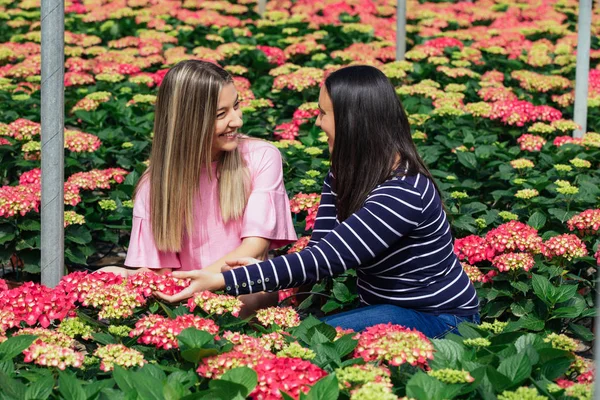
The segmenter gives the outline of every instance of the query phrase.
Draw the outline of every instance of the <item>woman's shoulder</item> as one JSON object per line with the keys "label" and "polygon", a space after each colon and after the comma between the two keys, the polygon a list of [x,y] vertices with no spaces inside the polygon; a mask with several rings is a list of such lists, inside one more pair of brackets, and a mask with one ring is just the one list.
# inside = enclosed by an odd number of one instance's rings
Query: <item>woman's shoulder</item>
{"label": "woman's shoulder", "polygon": [[399,175],[392,177],[376,187],[372,192],[373,194],[384,192],[395,197],[401,197],[405,199],[411,199],[418,203],[420,203],[425,194],[431,191],[434,187],[433,182],[426,175],[419,173],[415,175]]}
{"label": "woman's shoulder", "polygon": [[276,160],[281,160],[281,153],[273,144],[265,140],[247,137],[241,139],[239,148],[241,153],[248,162],[252,165],[260,164],[266,161],[275,159]]}

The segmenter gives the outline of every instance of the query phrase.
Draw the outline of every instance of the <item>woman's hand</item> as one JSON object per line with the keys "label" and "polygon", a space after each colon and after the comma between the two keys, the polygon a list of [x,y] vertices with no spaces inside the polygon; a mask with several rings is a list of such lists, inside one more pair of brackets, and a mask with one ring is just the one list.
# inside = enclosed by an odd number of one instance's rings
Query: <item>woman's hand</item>
{"label": "woman's hand", "polygon": [[226,265],[225,265],[221,268],[222,272],[228,271],[232,269],[244,266],[259,263],[263,261],[250,257],[242,257],[240,258],[228,260],[225,261]]}
{"label": "woman's hand", "polygon": [[192,271],[174,271],[172,274],[173,277],[183,279],[191,279],[190,285],[180,292],[170,296],[159,292],[155,292],[156,296],[168,302],[174,303],[179,302],[193,296],[196,292],[222,290],[225,286],[225,281],[223,275],[220,273],[216,273],[204,270],[196,270]]}

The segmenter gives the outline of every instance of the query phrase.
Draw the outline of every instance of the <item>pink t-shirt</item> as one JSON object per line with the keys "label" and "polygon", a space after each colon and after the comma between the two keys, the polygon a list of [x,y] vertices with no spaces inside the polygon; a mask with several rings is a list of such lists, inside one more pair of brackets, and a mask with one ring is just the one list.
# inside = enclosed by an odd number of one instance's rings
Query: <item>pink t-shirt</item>
{"label": "pink t-shirt", "polygon": [[186,270],[200,269],[210,265],[239,246],[245,237],[261,237],[271,240],[270,250],[295,242],[297,238],[292,221],[288,197],[284,187],[281,154],[277,148],[265,141],[252,139],[240,139],[238,148],[249,168],[252,184],[252,190],[243,217],[238,220],[225,223],[221,219],[218,191],[218,183],[215,177],[217,163],[212,163],[213,179],[209,180],[208,174],[201,174],[200,193],[195,202],[194,228],[191,237],[184,233],[181,252],[160,252],[155,245],[151,229],[149,202],[150,185],[147,179],[141,183],[134,203],[132,230],[125,265],[132,267],[171,268]]}

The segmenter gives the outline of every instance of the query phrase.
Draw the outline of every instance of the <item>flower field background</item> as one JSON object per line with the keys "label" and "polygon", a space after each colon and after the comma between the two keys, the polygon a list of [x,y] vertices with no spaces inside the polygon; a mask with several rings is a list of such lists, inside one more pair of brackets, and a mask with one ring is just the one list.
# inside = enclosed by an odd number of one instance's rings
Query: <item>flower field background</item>
{"label": "flower field background", "polygon": [[[405,61],[395,62],[395,1],[268,1],[265,19],[258,18],[254,1],[86,1],[67,2],[65,20],[65,256],[70,272],[91,268],[104,254],[127,247],[132,215],[132,192],[147,163],[152,137],[153,109],[156,90],[168,68],[181,60],[195,58],[215,61],[232,73],[242,101],[244,133],[273,142],[283,152],[285,180],[300,241],[284,252],[304,248],[313,225],[322,181],[329,167],[326,139],[314,124],[319,86],[327,72],[355,63],[379,66],[395,85],[411,122],[413,138],[442,190],[456,240],[455,249],[479,293],[483,326],[460,325],[461,336],[429,340],[418,333],[396,326],[377,326],[359,335],[337,331],[310,316],[301,322],[293,309],[268,310],[251,321],[236,318],[239,306],[234,298],[202,293],[185,306],[171,308],[149,296],[157,287],[175,293],[187,283],[149,274],[125,281],[111,275],[72,272],[53,290],[32,282],[11,289],[0,280],[0,391],[2,398],[171,398],[296,398],[306,391],[311,399],[462,398],[509,399],[590,398],[593,373],[583,356],[595,338],[590,330],[594,309],[596,268],[600,260],[600,133],[600,16],[594,11],[588,102],[588,131],[582,139],[572,139],[578,1],[478,1],[474,3],[408,2],[408,50]],[[40,1],[0,0],[0,261],[11,278],[39,282],[40,208]],[[350,274],[314,285],[311,296],[296,306],[302,315],[330,313],[356,306],[355,277]]]}

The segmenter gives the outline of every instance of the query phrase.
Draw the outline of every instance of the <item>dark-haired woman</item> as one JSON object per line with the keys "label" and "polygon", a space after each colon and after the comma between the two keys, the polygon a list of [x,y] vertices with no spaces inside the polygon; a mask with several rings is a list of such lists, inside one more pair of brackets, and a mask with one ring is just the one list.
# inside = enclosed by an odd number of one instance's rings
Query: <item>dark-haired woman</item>
{"label": "dark-haired woman", "polygon": [[450,227],[434,180],[419,155],[412,139],[406,115],[392,85],[382,72],[370,66],[354,66],[341,69],[328,76],[321,90],[319,101],[320,114],[316,123],[328,136],[332,168],[325,181],[310,245],[300,252],[261,262],[251,259],[230,260],[227,264],[234,269],[217,274],[201,271],[180,272],[179,276],[193,279],[191,286],[176,296],[158,295],[169,301],[178,301],[200,290],[224,290],[232,296],[295,287],[342,273],[351,268],[356,268],[358,292],[362,307],[328,317],[324,320],[331,325],[358,331],[376,324],[389,322],[417,329],[430,337],[442,337],[463,321],[479,322],[477,294],[454,253]]}

